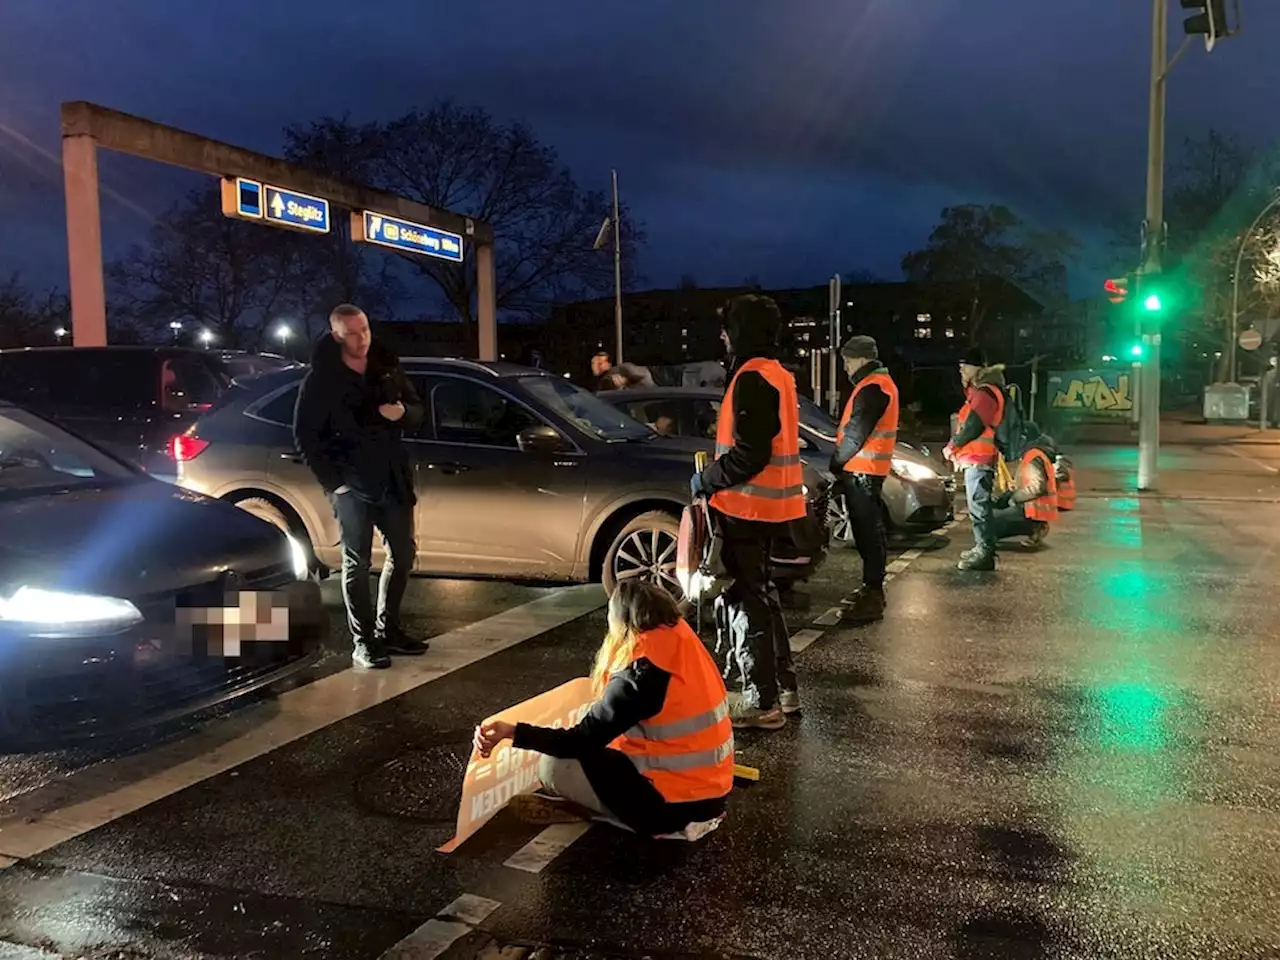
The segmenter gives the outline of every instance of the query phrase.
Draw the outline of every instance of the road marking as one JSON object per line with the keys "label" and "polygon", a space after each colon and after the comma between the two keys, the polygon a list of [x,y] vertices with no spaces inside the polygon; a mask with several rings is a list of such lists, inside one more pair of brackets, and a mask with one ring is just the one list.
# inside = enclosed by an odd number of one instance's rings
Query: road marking
{"label": "road marking", "polygon": [[837,606],[829,609],[820,616],[812,621],[813,625],[829,626],[833,626],[839,623],[841,618],[841,607]]}
{"label": "road marking", "polygon": [[897,562],[901,562],[907,565],[919,558],[923,555],[923,551],[919,548],[912,548],[902,554]]}
{"label": "road marking", "polygon": [[887,573],[895,574],[904,571],[909,565],[909,561],[901,558],[895,560],[887,565],[886,568]]}
{"label": "road marking", "polygon": [[8,855],[26,859],[331,725],[585,615],[605,604],[604,592],[597,584],[560,589],[530,602],[433,638],[429,654],[384,671],[344,671],[283,693],[270,704],[247,708],[206,728],[151,751],[106,762],[0,806],[0,843]]}
{"label": "road marking", "polygon": [[824,631],[811,629],[803,629],[791,636],[789,642],[790,648],[792,652],[798,654],[823,636]]}
{"label": "road marking", "polygon": [[1249,462],[1272,474],[1280,473],[1280,469],[1241,452],[1233,447],[1220,447],[1232,455]]}
{"label": "road marking", "polygon": [[590,829],[591,823],[586,821],[555,824],[549,826],[504,862],[504,866],[530,873],[538,874],[555,858]]}
{"label": "road marking", "polygon": [[383,953],[380,960],[434,960],[446,952],[454,943],[474,930],[489,916],[501,906],[500,902],[470,894],[463,894],[437,915]]}

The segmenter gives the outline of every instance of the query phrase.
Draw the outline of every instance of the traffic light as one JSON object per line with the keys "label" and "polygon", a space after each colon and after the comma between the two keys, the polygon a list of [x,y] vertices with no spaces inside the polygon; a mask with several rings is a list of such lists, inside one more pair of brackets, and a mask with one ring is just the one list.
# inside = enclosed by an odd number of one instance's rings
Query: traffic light
{"label": "traffic light", "polygon": [[1129,348],[1128,352],[1131,360],[1141,360],[1146,352],[1142,342],[1134,342]]}
{"label": "traffic light", "polygon": [[1227,23],[1226,0],[1181,0],[1181,5],[1184,10],[1194,10],[1199,12],[1183,21],[1186,35],[1203,35],[1206,49],[1211,52],[1216,41],[1230,35]]}
{"label": "traffic light", "polygon": [[1160,312],[1163,308],[1163,304],[1160,295],[1154,292],[1147,295],[1143,302],[1143,306],[1146,311],[1150,313]]}
{"label": "traffic light", "polygon": [[1127,298],[1129,290],[1129,277],[1108,278],[1104,284],[1104,289],[1111,303],[1116,304],[1123,303]]}

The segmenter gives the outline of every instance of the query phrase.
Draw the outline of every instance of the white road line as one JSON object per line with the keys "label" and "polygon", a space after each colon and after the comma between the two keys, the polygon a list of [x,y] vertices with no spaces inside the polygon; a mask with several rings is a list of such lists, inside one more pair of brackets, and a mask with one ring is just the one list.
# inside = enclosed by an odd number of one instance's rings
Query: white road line
{"label": "white road line", "polygon": [[383,953],[380,960],[433,960],[443,954],[457,941],[471,932],[490,915],[502,905],[498,902],[470,894],[463,894],[434,918],[428,921]]}
{"label": "white road line", "polygon": [[841,616],[841,607],[837,606],[827,610],[825,613],[812,621],[813,625],[829,626],[833,626],[840,622]]}
{"label": "white road line", "polygon": [[824,632],[820,630],[808,629],[802,629],[790,637],[789,644],[791,651],[796,654],[801,652],[817,640],[822,637]]}
{"label": "white road line", "polygon": [[904,562],[904,565],[909,564],[919,558],[923,555],[923,551],[918,548],[914,548],[907,551],[902,554],[899,562]]}
{"label": "white road line", "polygon": [[0,847],[9,856],[28,858],[333,724],[585,615],[605,603],[603,590],[596,584],[561,589],[522,605],[433,638],[430,653],[413,661],[399,660],[391,670],[360,672],[347,670],[284,693],[271,704],[245,709],[207,728],[143,754],[124,757],[89,768],[46,789],[34,791],[0,807]]}
{"label": "white road line", "polygon": [[590,822],[583,822],[554,824],[547,827],[537,836],[504,862],[504,866],[530,873],[538,874],[561,853],[590,829]]}
{"label": "white road line", "polygon": [[886,567],[886,571],[890,573],[899,573],[905,571],[909,565],[909,561],[904,559],[897,559],[890,563]]}
{"label": "white road line", "polygon": [[1276,474],[1280,473],[1280,469],[1241,452],[1233,447],[1226,446],[1220,448],[1233,455],[1249,462],[1272,474]]}

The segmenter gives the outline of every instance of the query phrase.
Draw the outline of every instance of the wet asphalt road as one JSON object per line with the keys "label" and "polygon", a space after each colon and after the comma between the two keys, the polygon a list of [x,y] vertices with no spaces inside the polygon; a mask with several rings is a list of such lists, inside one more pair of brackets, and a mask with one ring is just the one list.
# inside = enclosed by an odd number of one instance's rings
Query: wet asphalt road
{"label": "wet asphalt road", "polygon": [[[735,791],[729,824],[700,844],[642,842],[596,825],[534,875],[503,863],[542,830],[503,813],[451,857],[433,851],[450,836],[466,742],[475,720],[582,673],[604,628],[600,610],[356,714],[0,871],[0,956],[377,958],[404,937],[450,928],[439,916],[464,896],[484,898],[490,912],[443,954],[421,949],[416,957],[521,957],[541,943],[545,957],[1280,957],[1280,661],[1275,592],[1280,506],[1114,498],[1084,499],[1037,555],[1006,550],[997,575],[957,573],[954,558],[970,542],[963,526],[898,562],[887,620],[867,629],[812,626],[857,574],[856,556],[838,553],[811,587],[812,609],[791,614],[791,628],[824,631],[798,658],[806,711],[783,732],[739,735],[739,761],[761,768],[762,780]],[[484,607],[520,604],[534,592],[449,584]],[[37,786],[0,807],[0,855],[12,816],[50,786]]]}

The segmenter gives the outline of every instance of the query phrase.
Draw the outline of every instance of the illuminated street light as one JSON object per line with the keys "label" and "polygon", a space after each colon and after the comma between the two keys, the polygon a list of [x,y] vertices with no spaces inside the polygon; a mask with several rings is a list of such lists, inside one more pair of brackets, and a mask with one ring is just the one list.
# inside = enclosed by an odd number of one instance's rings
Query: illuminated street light
{"label": "illuminated street light", "polygon": [[54,330],[55,339],[60,343],[67,336],[68,332],[65,327],[60,326]]}
{"label": "illuminated street light", "polygon": [[277,327],[275,335],[277,339],[284,343],[288,341],[292,337],[293,333],[290,327],[286,324],[282,324]]}
{"label": "illuminated street light", "polygon": [[205,329],[200,332],[199,337],[200,342],[207,348],[212,343],[215,338],[213,332],[207,329]]}

